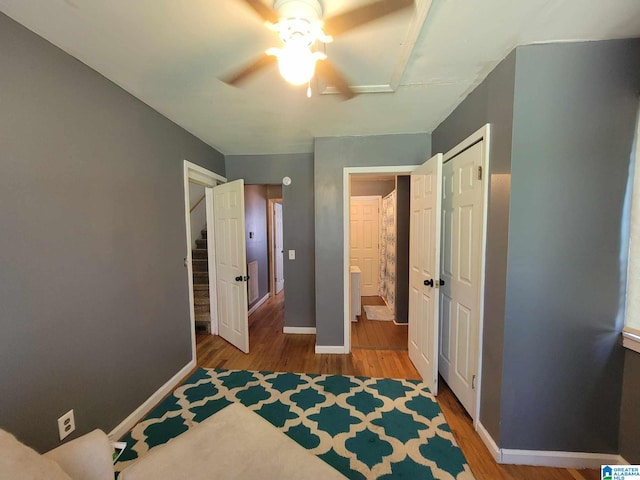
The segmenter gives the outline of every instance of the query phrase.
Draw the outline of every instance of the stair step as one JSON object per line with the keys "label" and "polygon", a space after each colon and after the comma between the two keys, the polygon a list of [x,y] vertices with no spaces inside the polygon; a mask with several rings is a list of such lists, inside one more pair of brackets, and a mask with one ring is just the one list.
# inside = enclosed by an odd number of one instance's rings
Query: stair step
{"label": "stair step", "polygon": [[192,252],[192,258],[195,259],[207,259],[208,257],[208,252],[206,248],[202,249],[193,249]]}
{"label": "stair step", "polygon": [[196,314],[200,313],[204,313],[209,314],[210,312],[210,307],[209,303],[205,303],[207,304],[195,304],[194,306],[194,310]]}
{"label": "stair step", "polygon": [[204,296],[209,297],[209,288],[208,284],[194,284],[194,292],[195,296]]}
{"label": "stair step", "polygon": [[194,294],[194,306],[200,306],[204,305],[209,306],[210,304],[210,299],[208,295],[202,295]]}
{"label": "stair step", "polygon": [[208,272],[193,272],[193,282],[195,286],[195,284],[202,285],[208,285],[209,281]]}
{"label": "stair step", "polygon": [[194,272],[207,272],[208,270],[208,260],[206,259],[198,259],[194,258],[192,261],[192,267]]}
{"label": "stair step", "polygon": [[208,230],[204,229],[202,230],[201,231],[201,235],[203,239],[207,239],[207,231]]}
{"label": "stair step", "polygon": [[210,313],[208,312],[196,312],[195,315],[195,321],[198,322],[204,321],[209,322],[210,322]]}
{"label": "stair step", "polygon": [[198,248],[205,248],[206,250],[207,244],[207,239],[196,239],[196,244]]}
{"label": "stair step", "polygon": [[211,329],[210,331],[211,326],[209,321],[204,322],[196,321],[195,324],[195,329],[196,333],[202,333],[211,334]]}

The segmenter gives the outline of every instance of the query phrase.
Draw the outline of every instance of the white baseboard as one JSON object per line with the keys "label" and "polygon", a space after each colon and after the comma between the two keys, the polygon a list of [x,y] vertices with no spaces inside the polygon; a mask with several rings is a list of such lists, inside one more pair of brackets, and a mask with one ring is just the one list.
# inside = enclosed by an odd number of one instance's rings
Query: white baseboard
{"label": "white baseboard", "polygon": [[595,468],[599,469],[601,465],[616,465],[623,464],[622,456],[615,454],[587,453],[577,452],[547,451],[522,450],[510,449],[501,449],[502,464],[512,464],[542,466],[565,468]]}
{"label": "white baseboard", "polygon": [[288,326],[284,326],[283,331],[283,333],[288,334],[316,334],[316,327],[302,327]]}
{"label": "white baseboard", "polygon": [[501,463],[501,452],[499,448],[491,436],[482,424],[478,421],[477,431],[481,439],[497,463]]}
{"label": "white baseboard", "polygon": [[168,381],[154,393],[141,405],[118,425],[112,431],[107,434],[111,441],[116,441],[122,437],[138,423],[145,415],[153,407],[162,400],[164,396],[171,392],[188,373],[196,367],[196,360],[191,360],[188,364],[179,371]]}
{"label": "white baseboard", "polygon": [[315,353],[318,354],[344,354],[349,352],[345,352],[345,348],[343,345],[335,346],[326,346],[316,345],[315,348]]}
{"label": "white baseboard", "polygon": [[542,466],[564,468],[595,468],[599,469],[601,465],[617,465],[628,464],[622,456],[615,454],[587,453],[579,452],[547,451],[508,449],[500,449],[491,436],[481,423],[479,423],[477,429],[478,434],[498,464],[508,464]]}
{"label": "white baseboard", "polygon": [[263,297],[253,306],[252,306],[250,310],[249,308],[248,315],[250,315],[253,313],[269,299],[270,295],[270,293],[268,293]]}

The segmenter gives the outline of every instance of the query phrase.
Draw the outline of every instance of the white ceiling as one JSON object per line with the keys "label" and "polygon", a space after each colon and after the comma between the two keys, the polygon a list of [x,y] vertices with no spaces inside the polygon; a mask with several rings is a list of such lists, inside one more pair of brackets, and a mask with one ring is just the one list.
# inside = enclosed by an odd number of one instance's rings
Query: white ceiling
{"label": "white ceiling", "polygon": [[[266,29],[259,18],[239,0],[25,0],[0,0],[0,10],[93,68],[224,154],[253,154],[313,152],[313,137],[424,132],[431,132],[490,71],[517,45],[539,42],[606,39],[640,36],[640,0],[416,0],[416,10],[399,13],[345,34],[327,47],[329,57],[355,85],[367,90],[385,90],[398,86],[393,93],[365,93],[344,103],[337,95],[319,95],[326,87],[316,83],[314,97],[307,100],[304,87],[292,87],[279,77],[276,68],[258,73],[239,89],[218,81],[278,42],[276,34]],[[325,15],[347,10],[372,0],[324,0]]]}

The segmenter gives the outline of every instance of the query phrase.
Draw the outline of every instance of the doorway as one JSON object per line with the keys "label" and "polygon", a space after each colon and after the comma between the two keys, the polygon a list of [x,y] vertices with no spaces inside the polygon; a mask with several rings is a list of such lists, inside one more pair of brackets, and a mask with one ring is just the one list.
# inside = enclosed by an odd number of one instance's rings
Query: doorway
{"label": "doorway", "polygon": [[283,225],[283,205],[282,198],[269,198],[269,217],[268,221],[269,229],[269,254],[270,276],[270,290],[272,296],[279,294],[284,288],[284,248]]}
{"label": "doorway", "polygon": [[[388,264],[385,270],[384,261],[402,262],[407,270],[409,261],[401,259],[401,255],[392,259],[385,255],[386,248],[381,233],[385,233],[385,225],[382,219],[383,207],[386,199],[396,207],[395,198],[392,194],[397,188],[397,175],[406,176],[415,166],[395,166],[393,167],[348,167],[343,170],[344,200],[344,301],[345,322],[344,333],[344,352],[348,353],[354,348],[376,348],[406,349],[406,327],[396,324],[395,319],[406,318],[406,302],[395,302],[395,286],[384,273],[392,271],[395,279],[395,265]],[[364,270],[366,287],[373,285],[373,289],[355,292],[352,288],[352,278],[361,279]],[[387,225],[389,231],[395,237],[396,229],[395,225]],[[395,251],[395,245],[389,245],[389,250]],[[370,311],[373,315],[366,314],[365,307]]]}
{"label": "doorway", "polygon": [[247,263],[248,281],[248,311],[249,315],[254,313],[272,297],[283,293],[285,282],[284,278],[283,213],[282,185],[251,184],[245,186],[244,198]]}
{"label": "doorway", "polygon": [[[208,318],[208,331],[212,334],[218,334],[217,293],[216,282],[208,279],[216,279],[215,256],[215,249],[209,248],[196,255],[198,262],[194,262],[194,252],[203,239],[205,243],[214,235],[213,208],[214,204],[213,187],[225,183],[227,179],[184,159],[183,170],[185,218],[185,226],[187,250],[184,262],[188,272],[188,281],[190,308],[190,326],[192,342],[192,359],[196,361],[196,314],[195,291],[197,287],[200,291],[199,297],[207,297],[207,312],[199,316],[199,321],[206,323]],[[206,277],[207,281],[204,286],[194,287],[194,273],[197,269],[199,279]],[[199,210],[192,223],[192,211]]]}

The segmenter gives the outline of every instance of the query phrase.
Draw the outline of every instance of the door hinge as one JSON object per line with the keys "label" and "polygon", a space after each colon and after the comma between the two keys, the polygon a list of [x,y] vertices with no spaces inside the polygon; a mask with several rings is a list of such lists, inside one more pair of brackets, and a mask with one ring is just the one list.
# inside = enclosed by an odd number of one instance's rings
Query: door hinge
{"label": "door hinge", "polygon": [[476,375],[473,375],[472,378],[472,383],[471,381],[472,390],[475,390],[476,388]]}
{"label": "door hinge", "polygon": [[483,167],[482,166],[478,166],[478,172],[477,176],[478,180],[482,180],[483,171]]}

